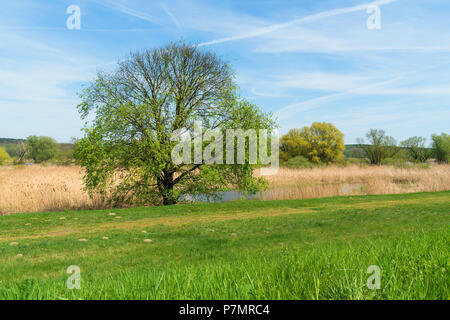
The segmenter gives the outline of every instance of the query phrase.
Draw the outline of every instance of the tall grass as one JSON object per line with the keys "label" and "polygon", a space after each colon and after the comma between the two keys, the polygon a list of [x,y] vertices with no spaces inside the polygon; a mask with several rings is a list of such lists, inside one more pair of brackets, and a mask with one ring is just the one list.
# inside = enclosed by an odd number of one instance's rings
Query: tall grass
{"label": "tall grass", "polygon": [[280,168],[277,174],[265,177],[269,180],[270,190],[262,195],[261,199],[268,200],[314,198],[347,195],[393,194],[420,192],[429,192],[450,190],[450,165],[432,165],[428,167],[421,167],[401,168],[390,166],[359,166],[353,165],[345,167],[332,166],[307,169],[298,169]]}
{"label": "tall grass", "polygon": [[[314,299],[346,299],[355,300],[378,299],[449,299],[448,255],[446,253],[446,240],[449,236],[442,232],[418,233],[387,241],[383,240],[344,243],[325,243],[302,250],[286,247],[272,253],[236,258],[228,257],[226,261],[204,261],[200,265],[168,264],[163,267],[144,266],[96,277],[89,274],[82,274],[82,290],[67,290],[65,276],[55,280],[26,280],[0,286],[0,299]],[[369,289],[366,284],[369,276],[366,269],[373,264],[380,268],[380,289]]]}
{"label": "tall grass", "polygon": [[[450,165],[433,165],[428,168],[397,168],[390,166],[372,166],[324,167],[308,169],[292,169],[280,168],[276,175],[266,177],[270,184],[270,190],[261,197],[265,200],[297,199],[360,194],[384,194],[450,190]],[[106,208],[107,204],[97,198],[91,199],[83,189],[82,170],[76,166],[42,166],[34,165],[19,167],[0,167],[0,215],[21,212],[26,212]]]}
{"label": "tall grass", "polygon": [[24,212],[51,211],[70,209],[84,209],[105,208],[106,204],[99,199],[91,199],[87,193],[83,189],[84,187],[82,179],[83,175],[80,167],[74,166],[47,166],[34,165],[30,166],[16,166],[0,167],[0,214]]}

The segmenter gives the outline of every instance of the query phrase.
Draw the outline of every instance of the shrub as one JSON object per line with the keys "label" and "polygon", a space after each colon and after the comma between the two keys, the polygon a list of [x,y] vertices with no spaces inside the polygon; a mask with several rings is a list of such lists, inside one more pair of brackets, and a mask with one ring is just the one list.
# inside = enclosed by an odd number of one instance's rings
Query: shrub
{"label": "shrub", "polygon": [[4,147],[0,147],[0,165],[4,165],[9,163],[11,162],[11,158],[7,152],[6,151]]}
{"label": "shrub", "polygon": [[426,162],[431,156],[431,151],[425,147],[426,139],[422,137],[415,136],[401,142],[401,146],[405,149],[408,159],[415,162],[422,163]]}
{"label": "shrub", "polygon": [[356,158],[350,157],[352,158],[346,158],[348,164],[363,165],[368,164],[368,162],[366,158]]}
{"label": "shrub", "polygon": [[302,156],[297,156],[288,160],[283,163],[283,166],[291,168],[312,168],[320,166],[310,161],[306,158]]}
{"label": "shrub", "polygon": [[390,165],[399,168],[409,168],[413,165],[407,161],[401,158],[396,158],[392,157],[390,158],[386,158],[381,161],[381,164],[384,165]]}
{"label": "shrub", "polygon": [[438,162],[439,163],[445,163],[449,162],[450,158],[450,135],[446,134],[447,133],[443,133],[440,135],[434,135],[432,136],[433,144],[432,143],[433,154]]}
{"label": "shrub", "polygon": [[344,152],[344,156],[347,158],[366,158],[366,155],[363,149],[357,145],[346,145],[345,148]]}

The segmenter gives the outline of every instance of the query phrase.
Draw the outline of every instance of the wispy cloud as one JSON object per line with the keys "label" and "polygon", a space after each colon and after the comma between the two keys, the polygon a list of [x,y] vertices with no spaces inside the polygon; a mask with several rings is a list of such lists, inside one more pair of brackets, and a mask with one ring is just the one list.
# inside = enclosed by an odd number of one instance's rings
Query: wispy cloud
{"label": "wispy cloud", "polygon": [[[282,130],[309,124],[314,121],[330,121],[346,134],[346,139],[363,136],[368,127],[381,127],[396,135],[423,135],[448,130],[450,82],[450,67],[442,64],[448,61],[450,52],[448,14],[450,4],[448,0],[375,1],[371,0],[275,1],[256,1],[227,0],[220,2],[197,0],[146,1],[142,0],[79,0],[82,11],[82,30],[66,31],[64,6],[52,6],[41,0],[16,0],[3,3],[0,14],[0,108],[2,121],[0,136],[25,137],[29,134],[42,134],[52,136],[61,141],[68,141],[71,136],[79,136],[80,121],[75,107],[79,101],[76,95],[85,81],[91,81],[97,66],[108,70],[131,51],[161,46],[183,35],[187,41],[204,45],[223,42],[227,45],[210,48],[234,66],[240,88],[265,111],[277,111]],[[382,6],[382,30],[370,30],[366,29],[367,7],[374,4]],[[424,69],[432,64],[441,65],[430,72]]]}
{"label": "wispy cloud", "polygon": [[337,93],[331,94],[301,102],[291,104],[276,111],[275,116],[280,120],[288,120],[302,112],[314,109],[325,105],[328,103],[357,95],[413,95],[450,95],[450,84],[424,87],[419,88],[415,87],[403,88],[393,87],[394,84],[416,74],[420,74],[426,71],[441,67],[449,63],[448,62],[444,64],[435,65],[412,71],[402,73],[380,81],[372,82],[362,85]]}
{"label": "wispy cloud", "polygon": [[145,12],[139,11],[129,7],[122,4],[117,1],[101,0],[90,0],[95,2],[128,15],[150,22],[155,23],[159,23],[159,19],[156,17]]}
{"label": "wispy cloud", "polygon": [[181,32],[182,31],[182,27],[180,23],[176,17],[174,15],[167,7],[166,5],[160,2],[159,4],[160,6],[164,11],[171,19],[176,26],[179,31]]}
{"label": "wispy cloud", "polygon": [[[280,76],[272,81],[264,81],[259,84],[261,88],[265,88],[278,89],[278,92],[284,92],[297,89],[330,92],[346,92],[361,95],[450,95],[450,83],[443,83],[420,85],[408,83],[401,85],[394,86],[388,76],[370,75],[336,74],[320,72],[316,73],[303,73]],[[264,96],[265,89],[252,89],[252,93]],[[396,82],[406,79],[406,75],[393,77]],[[410,77],[418,72],[407,73]]]}
{"label": "wispy cloud", "polygon": [[48,135],[67,142],[71,136],[75,136],[81,127],[75,107],[79,102],[76,94],[79,84],[92,79],[94,68],[88,68],[94,64],[93,59],[88,58],[72,49],[73,51],[65,50],[61,44],[51,43],[46,39],[19,34],[12,30],[0,32],[0,107],[2,122],[0,130],[0,136],[15,137],[23,138],[31,134]]}
{"label": "wispy cloud", "polygon": [[260,91],[254,88],[253,87],[250,91],[253,95],[262,97],[271,98],[276,98],[285,96],[284,94],[277,92],[270,92],[266,90],[262,91]]}
{"label": "wispy cloud", "polygon": [[370,6],[373,5],[379,6],[399,1],[397,0],[379,0],[355,6],[331,10],[323,12],[316,14],[310,15],[306,17],[296,19],[286,22],[272,25],[265,27],[246,33],[234,36],[222,38],[210,41],[199,43],[198,46],[206,46],[221,43],[245,39],[257,37],[264,35],[283,29],[293,26],[312,22],[320,20],[329,17],[365,10]]}
{"label": "wispy cloud", "polygon": [[278,76],[272,83],[272,86],[287,89],[307,89],[323,91],[346,91],[356,87],[361,87],[362,85],[372,83],[377,80],[375,77],[371,77],[359,75],[347,74],[337,74],[322,72],[315,72],[307,73],[301,72],[301,73]]}

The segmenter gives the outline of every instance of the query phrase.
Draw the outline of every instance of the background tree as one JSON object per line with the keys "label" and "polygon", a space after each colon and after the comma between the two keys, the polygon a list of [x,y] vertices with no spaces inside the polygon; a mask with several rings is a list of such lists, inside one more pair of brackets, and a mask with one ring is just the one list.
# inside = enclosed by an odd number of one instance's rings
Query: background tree
{"label": "background tree", "polygon": [[131,54],[129,58],[120,62],[116,70],[110,73],[99,72],[95,81],[81,93],[82,102],[79,106],[80,115],[85,119],[91,114],[94,120],[85,122],[85,137],[78,141],[75,156],[77,160],[85,169],[85,184],[90,193],[99,193],[116,204],[124,203],[159,204],[167,205],[176,203],[183,194],[202,193],[212,196],[216,190],[234,185],[240,190],[255,191],[264,186],[264,181],[253,177],[253,166],[247,162],[243,165],[197,164],[175,164],[171,158],[172,150],[177,143],[171,140],[171,134],[178,131],[193,132],[194,121],[201,121],[205,128],[224,130],[228,128],[254,129],[273,128],[273,121],[255,106],[237,96],[231,68],[214,54],[184,43],[171,43],[164,47]]}
{"label": "background tree", "polygon": [[23,145],[24,147],[24,143],[23,142],[19,142],[17,143],[9,143],[5,145],[4,146],[5,149],[11,157],[19,158],[21,154],[21,150]]}
{"label": "background tree", "polygon": [[288,133],[282,136],[280,140],[280,159],[284,161],[288,161],[288,160],[298,156],[305,156],[307,152],[307,141],[303,138],[301,129],[291,129]]}
{"label": "background tree", "polygon": [[11,161],[11,157],[9,155],[6,151],[4,147],[0,147],[0,165],[3,165],[9,163]]}
{"label": "background tree", "polygon": [[436,159],[439,163],[446,163],[450,161],[450,135],[445,133],[440,134],[442,135],[433,135],[432,138],[433,141],[432,146],[433,154]]}
{"label": "background tree", "polygon": [[338,130],[332,123],[326,123],[314,122],[310,127],[306,126],[301,129],[292,129],[285,135],[281,139],[281,158],[284,160],[298,156],[303,156],[315,163],[323,163],[327,164],[338,161],[343,158],[343,150],[345,149],[343,137],[343,133]]}
{"label": "background tree", "polygon": [[60,151],[60,147],[58,143],[53,139],[49,137],[41,136],[40,137],[36,136],[29,136],[26,140],[27,157],[33,159],[35,163],[41,163],[49,160],[54,159],[58,156]]}
{"label": "background tree", "polygon": [[423,163],[431,157],[431,151],[425,147],[426,139],[427,138],[414,136],[405,140],[401,142],[401,147],[405,148],[408,158],[413,161]]}
{"label": "background tree", "polygon": [[351,145],[345,145],[344,156],[348,158],[366,158],[366,154],[365,153],[359,145],[353,145],[349,144]]}
{"label": "background tree", "polygon": [[58,156],[57,159],[58,164],[65,165],[70,165],[74,163],[75,161],[74,155],[76,146],[77,140],[76,138],[72,137],[70,143],[61,143],[60,146],[60,151]]}
{"label": "background tree", "polygon": [[10,156],[14,158],[14,162],[18,164],[23,164],[28,153],[28,150],[27,145],[25,141],[20,141],[16,143],[7,144],[6,146],[6,150],[9,154]]}
{"label": "background tree", "polygon": [[362,138],[357,139],[359,146],[364,152],[370,163],[371,164],[380,165],[383,160],[392,157],[401,150],[396,146],[396,142],[394,138],[390,136],[386,136],[385,130],[375,129],[370,129],[368,133],[366,134],[367,142]]}

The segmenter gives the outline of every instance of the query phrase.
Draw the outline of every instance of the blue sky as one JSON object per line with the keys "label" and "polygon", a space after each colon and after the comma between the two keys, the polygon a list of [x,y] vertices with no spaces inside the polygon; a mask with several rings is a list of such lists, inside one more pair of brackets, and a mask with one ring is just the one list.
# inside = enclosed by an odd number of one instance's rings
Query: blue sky
{"label": "blue sky", "polygon": [[[377,0],[381,14],[381,30],[368,29],[366,23],[371,14],[366,12],[369,0],[226,0],[222,1],[188,0],[72,0],[68,1],[46,0],[0,0],[0,137],[24,138],[32,134],[51,136],[61,142],[67,142],[72,137],[81,137],[82,123],[75,108],[79,102],[77,94],[85,83],[93,79],[97,69],[111,70],[117,60],[124,57],[131,51],[160,46],[168,42],[183,39],[214,51],[233,65],[242,95],[266,111],[274,112],[284,133],[290,128],[308,125],[315,121],[333,122],[344,134],[346,143],[353,143],[370,128],[382,128],[399,140],[416,135],[428,137],[433,133],[449,132],[450,118],[450,0]],[[68,5],[78,5],[81,10],[81,30],[67,30]]]}

